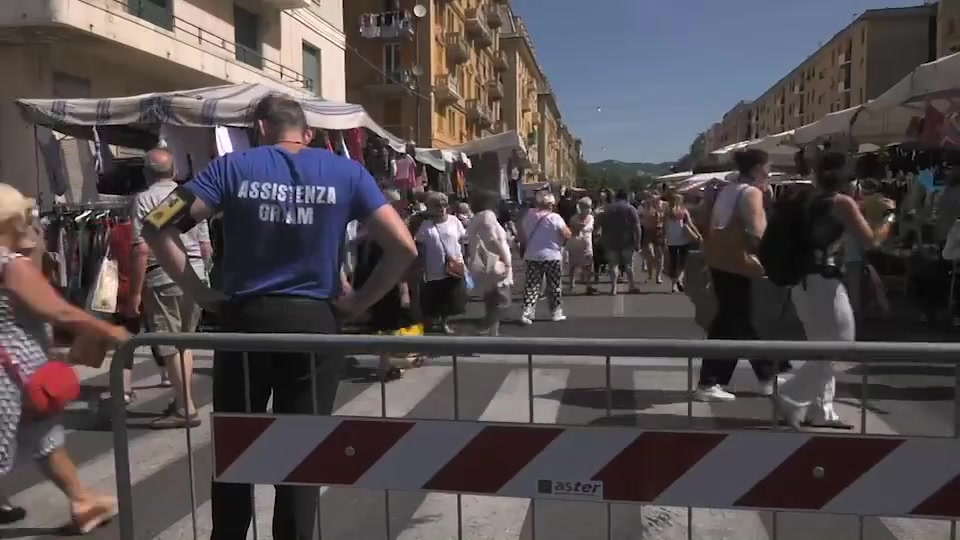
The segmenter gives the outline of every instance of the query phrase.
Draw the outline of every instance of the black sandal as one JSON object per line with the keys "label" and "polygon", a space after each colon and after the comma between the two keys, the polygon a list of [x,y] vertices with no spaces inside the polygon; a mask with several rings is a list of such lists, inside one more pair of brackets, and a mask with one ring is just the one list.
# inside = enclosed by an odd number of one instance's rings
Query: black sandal
{"label": "black sandal", "polygon": [[0,524],[5,525],[15,523],[24,520],[27,514],[24,508],[14,506],[8,503],[0,504]]}
{"label": "black sandal", "polygon": [[403,369],[396,367],[391,367],[385,370],[381,370],[380,374],[380,378],[382,382],[387,382],[395,380],[402,378],[403,374]]}

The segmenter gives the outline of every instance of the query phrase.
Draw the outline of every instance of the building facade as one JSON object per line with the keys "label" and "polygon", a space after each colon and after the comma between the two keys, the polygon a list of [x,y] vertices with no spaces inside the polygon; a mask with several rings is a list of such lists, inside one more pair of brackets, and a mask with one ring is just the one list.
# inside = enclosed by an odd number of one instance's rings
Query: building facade
{"label": "building facade", "polygon": [[539,144],[542,119],[539,110],[538,96],[545,83],[545,78],[537,60],[536,53],[531,39],[522,20],[514,15],[505,6],[505,24],[500,38],[502,58],[505,62],[504,80],[505,98],[502,104],[502,110],[504,129],[516,131],[526,145],[530,164],[526,179],[532,181],[539,179],[544,170]]}
{"label": "building facade", "polygon": [[803,62],[754,101],[750,109],[750,129],[742,140],[775,134],[811,123],[830,113],[862,104],[880,95],[922,63],[932,60],[936,53],[936,5],[868,10],[835,35]]}
{"label": "building facade", "polygon": [[561,116],[555,96],[547,83],[543,85],[546,90],[538,94],[537,109],[540,125],[537,133],[538,137],[537,149],[539,154],[538,159],[542,167],[539,176],[539,181],[552,181],[560,179],[560,164],[562,160],[562,151],[560,137]]}
{"label": "building facade", "polygon": [[0,91],[0,178],[35,196],[47,183],[45,166],[35,167],[35,160],[22,157],[37,155],[33,126],[22,119],[13,103],[16,98],[97,98],[186,89],[229,83],[257,83],[340,101],[345,99],[344,70],[345,43],[341,2],[304,0],[3,0],[0,4],[0,61],[5,69],[5,82]]}
{"label": "building facade", "polygon": [[704,141],[705,151],[708,153],[723,147],[721,143],[722,135],[722,123],[716,122],[704,132]]}
{"label": "building facade", "polygon": [[558,179],[564,184],[570,186],[576,185],[577,175],[577,166],[579,159],[578,148],[576,141],[566,125],[561,122],[559,135],[560,145],[560,163]]}
{"label": "building facade", "polygon": [[[505,69],[499,45],[500,29],[503,25],[499,1],[491,0],[386,0],[351,0],[343,3],[348,24],[347,42],[362,57],[347,67],[347,100],[362,105],[375,120],[396,135],[425,147],[448,147],[493,134],[501,130],[501,101],[504,97],[504,84],[501,76]],[[422,18],[416,15],[418,4],[422,9]]]}
{"label": "building facade", "polygon": [[941,57],[960,52],[960,0],[939,0],[938,4],[937,25],[937,56]]}
{"label": "building facade", "polygon": [[719,138],[719,143],[721,148],[733,143],[754,138],[752,127],[750,120],[752,107],[750,102],[746,101],[741,101],[723,116],[720,123]]}

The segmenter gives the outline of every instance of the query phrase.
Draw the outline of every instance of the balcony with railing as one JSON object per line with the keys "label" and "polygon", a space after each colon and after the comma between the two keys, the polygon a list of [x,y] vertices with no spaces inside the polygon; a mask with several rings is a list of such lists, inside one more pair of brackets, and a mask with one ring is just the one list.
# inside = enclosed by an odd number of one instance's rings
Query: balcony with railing
{"label": "balcony with railing", "polygon": [[488,93],[491,99],[498,100],[503,99],[505,94],[503,84],[497,79],[491,79],[487,81],[487,85]]}
{"label": "balcony with railing", "polygon": [[410,12],[404,11],[390,11],[381,13],[368,13],[360,16],[360,35],[365,38],[372,39],[385,39],[412,38],[414,34],[414,26],[415,20]]}
{"label": "balcony with railing", "polygon": [[444,37],[444,43],[447,56],[450,61],[455,64],[462,64],[468,61],[470,54],[468,45],[460,32],[447,32]]}
{"label": "balcony with railing", "polygon": [[383,73],[378,75],[374,82],[367,84],[367,89],[372,93],[378,95],[394,95],[406,93],[414,89],[416,85],[416,77],[407,69],[395,69],[393,70],[388,70]]}
{"label": "balcony with railing", "polygon": [[484,9],[475,7],[466,10],[465,16],[467,33],[472,37],[477,44],[483,47],[491,46],[493,43],[493,34],[487,23]]}
{"label": "balcony with railing", "polygon": [[462,98],[458,80],[456,76],[450,73],[439,75],[435,77],[433,89],[435,98],[443,105],[447,105],[459,102]]}
{"label": "balcony with railing", "polygon": [[[156,26],[160,30],[153,30],[162,39],[187,44],[193,47],[221,57],[228,56],[243,64],[261,72],[269,78],[294,86],[308,89],[319,82],[308,80],[299,72],[264,56],[261,50],[234,41],[177,16],[172,11],[169,4],[165,7],[146,0],[102,0],[107,9],[97,8],[99,14],[109,14],[114,11],[122,11],[141,20]],[[120,36],[126,35],[127,29],[118,27],[124,24],[124,20],[111,16],[113,20],[113,39],[123,40]],[[150,32],[148,25],[138,24],[135,31],[141,36],[141,43],[152,42],[161,43],[160,41],[142,39],[144,31]],[[279,0],[269,3],[275,7],[283,5],[293,5],[292,0],[285,4]],[[79,7],[76,11],[76,18],[89,17]],[[161,47],[167,51],[178,49],[173,46],[165,44]],[[166,52],[165,57],[176,62],[180,60]],[[83,8],[90,7],[94,4],[83,4]],[[149,50],[155,54],[160,55],[159,52]]]}
{"label": "balcony with railing", "polygon": [[310,8],[313,1],[311,0],[261,0],[265,4],[279,10],[290,10],[295,9]]}
{"label": "balcony with railing", "polygon": [[500,72],[506,72],[509,68],[509,63],[506,54],[502,51],[497,51],[494,56],[493,61],[493,67],[495,71]]}
{"label": "balcony with railing", "polygon": [[471,99],[466,101],[466,111],[468,119],[472,120],[482,127],[490,126],[493,122],[492,112],[488,106],[480,100],[476,99]]}
{"label": "balcony with railing", "polygon": [[529,112],[533,110],[534,106],[533,103],[536,101],[531,99],[529,94],[525,94],[520,98],[521,106],[521,112]]}
{"label": "balcony with railing", "polygon": [[494,4],[487,5],[486,17],[489,27],[493,29],[501,28],[503,24],[503,16],[498,5]]}

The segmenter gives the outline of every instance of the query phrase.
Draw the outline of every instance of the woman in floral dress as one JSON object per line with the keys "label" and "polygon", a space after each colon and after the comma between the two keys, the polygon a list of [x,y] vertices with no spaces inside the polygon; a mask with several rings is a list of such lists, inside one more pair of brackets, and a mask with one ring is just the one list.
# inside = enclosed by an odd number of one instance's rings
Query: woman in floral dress
{"label": "woman in floral dress", "polygon": [[[0,370],[0,475],[6,475],[13,469],[18,447],[26,446],[38,461],[42,471],[62,490],[69,500],[72,520],[78,532],[87,533],[111,519],[117,512],[116,498],[96,495],[80,483],[75,466],[64,447],[64,432],[59,416],[39,417],[31,413],[21,391],[20,381],[26,381],[47,361],[51,335],[49,322],[78,334],[100,335],[116,345],[130,337],[125,329],[100,320],[64,300],[51,286],[35,263],[25,254],[39,249],[28,233],[33,217],[34,203],[8,184],[0,184],[0,346],[12,362]],[[0,522],[10,523],[25,518],[25,511],[5,501],[0,504]]]}

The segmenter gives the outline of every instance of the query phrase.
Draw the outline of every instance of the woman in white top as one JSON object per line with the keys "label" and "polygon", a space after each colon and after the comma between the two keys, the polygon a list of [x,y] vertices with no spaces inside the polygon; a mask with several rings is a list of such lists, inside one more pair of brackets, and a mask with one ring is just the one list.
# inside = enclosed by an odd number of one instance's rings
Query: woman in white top
{"label": "woman in white top", "polygon": [[485,312],[483,332],[493,336],[498,335],[503,311],[510,303],[513,282],[512,256],[506,231],[497,220],[496,210],[499,204],[499,195],[491,191],[481,191],[474,194],[472,202],[475,213],[467,227],[467,243],[470,249],[468,268],[475,283],[476,289],[483,297]]}
{"label": "woman in white top", "polygon": [[587,285],[587,294],[596,293],[592,281],[593,260],[594,256],[593,237],[595,226],[595,221],[592,210],[592,200],[588,197],[583,197],[577,203],[578,213],[571,218],[569,225],[573,236],[568,243],[567,248],[570,258],[569,290],[573,290],[578,272],[582,275],[583,282]]}
{"label": "woman in white top", "polygon": [[421,309],[425,318],[434,322],[446,334],[454,333],[448,323],[449,317],[465,313],[467,298],[464,275],[464,262],[463,247],[466,231],[461,221],[448,213],[449,202],[446,195],[436,192],[431,192],[425,197],[426,217],[415,234],[415,238],[424,271],[424,282],[421,292]]}
{"label": "woman in white top", "polygon": [[692,219],[684,204],[684,197],[679,194],[673,194],[670,199],[670,203],[665,216],[665,240],[668,250],[668,276],[672,281],[672,292],[683,291],[683,281],[690,240],[686,231],[688,226],[692,226]]}
{"label": "woman in white top", "polygon": [[518,231],[520,244],[523,248],[526,271],[523,305],[521,315],[521,323],[525,325],[531,324],[535,315],[535,309],[545,278],[547,284],[546,293],[553,321],[566,320],[562,310],[562,284],[561,277],[563,244],[571,237],[571,233],[561,217],[553,211],[556,203],[554,195],[548,192],[540,192],[537,197],[535,205],[524,217]]}

